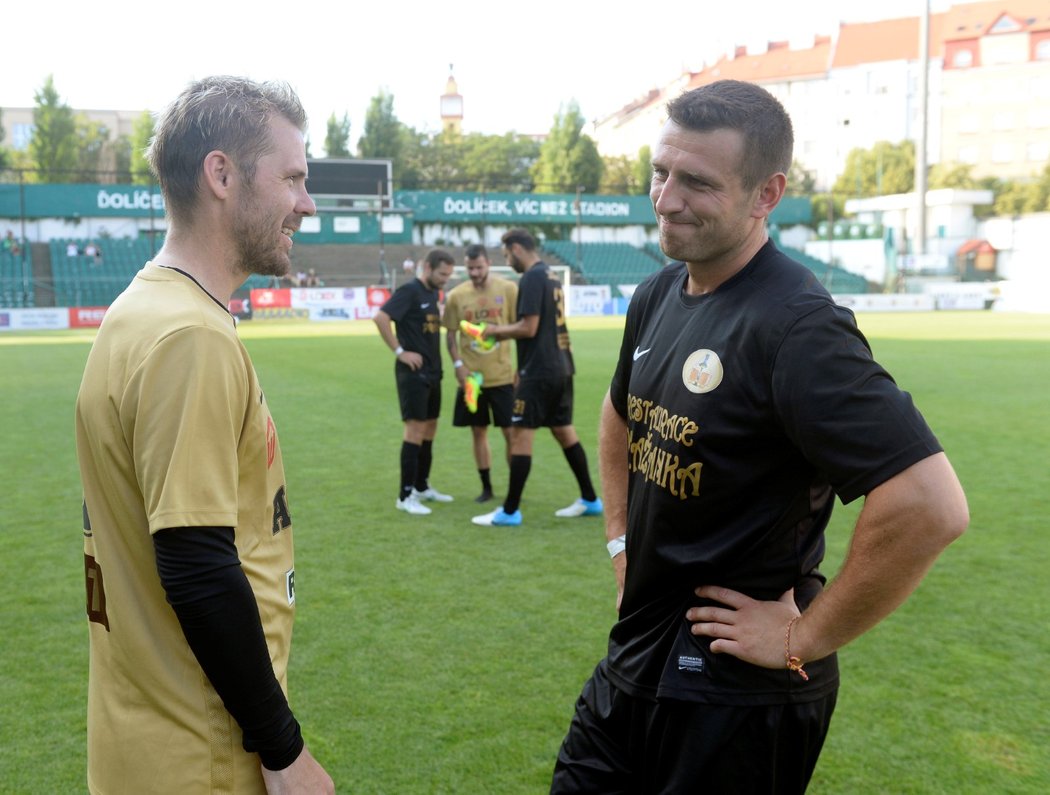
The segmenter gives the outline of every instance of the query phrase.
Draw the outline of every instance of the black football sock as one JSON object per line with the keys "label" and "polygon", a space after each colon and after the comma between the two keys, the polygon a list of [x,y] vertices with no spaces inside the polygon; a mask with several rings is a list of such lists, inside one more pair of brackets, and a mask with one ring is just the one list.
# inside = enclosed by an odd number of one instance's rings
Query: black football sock
{"label": "black football sock", "polygon": [[420,456],[420,446],[403,440],[400,457],[401,481],[400,486],[399,499],[403,500],[409,496],[416,478]]}
{"label": "black football sock", "polygon": [[519,509],[521,496],[531,468],[532,455],[512,455],[510,463],[510,473],[508,491],[503,506],[503,511],[510,515]]}
{"label": "black football sock", "polygon": [[432,448],[433,440],[423,440],[419,449],[418,466],[415,481],[415,488],[421,492],[427,490],[432,461]]}
{"label": "black football sock", "polygon": [[567,448],[563,448],[563,452],[578,482],[582,498],[590,503],[597,498],[591,479],[588,467],[586,454],[581,443],[577,443]]}
{"label": "black football sock", "polygon": [[490,474],[491,470],[487,468],[478,470],[483,488],[483,492],[490,493],[492,492],[492,487]]}

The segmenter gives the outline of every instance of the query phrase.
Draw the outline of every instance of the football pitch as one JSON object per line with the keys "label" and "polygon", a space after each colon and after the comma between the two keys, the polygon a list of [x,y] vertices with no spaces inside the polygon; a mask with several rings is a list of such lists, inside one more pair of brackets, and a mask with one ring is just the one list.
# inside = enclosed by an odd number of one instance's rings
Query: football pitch
{"label": "football pitch", "polygon": [[[578,497],[565,460],[549,434],[540,434],[522,507],[525,524],[518,528],[476,527],[469,518],[486,510],[472,502],[479,489],[468,431],[451,427],[452,377],[447,377],[431,482],[457,499],[422,518],[395,511],[401,429],[390,354],[369,322],[318,324],[271,322],[240,326],[281,435],[296,542],[297,617],[290,672],[291,702],[313,753],[331,773],[341,793],[541,793],[547,791],[552,766],[582,683],[600,659],[614,615],[615,590],[600,518],[556,519],[552,513]],[[1050,791],[1050,476],[1050,316],[961,312],[858,315],[878,359],[913,397],[944,446],[967,492],[972,518],[968,532],[945,553],[915,595],[888,620],[840,652],[843,688],[810,793],[1044,793]],[[6,490],[2,504],[5,592],[0,604],[0,793],[72,793],[85,791],[87,641],[81,531],[81,497],[73,438],[73,405],[92,333],[51,332],[0,338],[0,418]],[[597,413],[617,355],[622,319],[569,319],[577,365],[575,421],[595,475]],[[834,512],[824,570],[835,574],[861,501]],[[492,433],[494,489],[501,495],[507,482],[502,437]]]}

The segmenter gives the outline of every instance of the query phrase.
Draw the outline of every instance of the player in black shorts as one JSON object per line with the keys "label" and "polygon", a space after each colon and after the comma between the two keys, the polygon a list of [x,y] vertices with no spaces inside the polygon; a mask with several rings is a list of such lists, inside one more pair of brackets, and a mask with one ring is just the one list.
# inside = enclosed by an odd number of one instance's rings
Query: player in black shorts
{"label": "player in black shorts", "polygon": [[505,259],[522,276],[518,286],[517,320],[514,324],[486,326],[485,334],[496,339],[516,339],[518,372],[512,418],[510,480],[506,497],[501,507],[492,512],[474,517],[472,521],[480,525],[516,526],[522,523],[520,500],[531,467],[533,440],[537,427],[548,427],[561,446],[580,489],[580,499],[555,514],[561,517],[601,515],[603,506],[592,485],[585,452],[572,423],[574,367],[569,336],[565,322],[562,286],[537,254],[535,238],[524,229],[511,229],[501,237]]}
{"label": "player in black shorts", "polygon": [[[516,318],[517,286],[515,282],[492,274],[486,248],[480,244],[471,244],[465,250],[465,263],[468,279],[450,290],[446,299],[442,323],[447,330],[446,341],[458,385],[453,414],[453,426],[471,428],[473,452],[483,490],[475,501],[481,503],[492,499],[491,466],[492,453],[488,438],[488,427],[491,422],[503,432],[509,461],[514,371],[511,344],[489,341],[483,342],[469,336],[461,329],[461,321],[484,325],[513,323]],[[475,407],[467,406],[466,391],[471,379],[481,379]]]}
{"label": "player in black shorts", "polygon": [[439,293],[451,276],[455,260],[446,250],[434,249],[426,254],[419,277],[403,284],[377,312],[374,319],[381,336],[396,356],[395,375],[404,428],[400,460],[401,481],[396,508],[413,515],[426,515],[432,511],[420,501],[450,502],[453,498],[429,486],[433,442],[440,413],[442,368],[440,350],[440,318]]}
{"label": "player in black shorts", "polygon": [[[554,769],[552,793],[700,792],[799,793],[805,791],[826,735],[839,686],[835,650],[875,625],[906,599],[942,550],[964,530],[969,518],[964,494],[940,445],[910,399],[875,361],[849,310],[838,307],[810,272],[781,253],[768,238],[765,221],[783,195],[792,156],[792,124],[778,101],[755,84],[723,80],[686,93],[669,103],[669,115],[653,153],[651,192],[664,253],[676,261],[640,284],[629,306],[619,360],[602,412],[599,445],[608,545],[618,585],[618,620],[610,632],[608,652],[584,687]],[[820,570],[826,528],[836,495],[845,502],[865,498],[844,566],[826,591]]]}

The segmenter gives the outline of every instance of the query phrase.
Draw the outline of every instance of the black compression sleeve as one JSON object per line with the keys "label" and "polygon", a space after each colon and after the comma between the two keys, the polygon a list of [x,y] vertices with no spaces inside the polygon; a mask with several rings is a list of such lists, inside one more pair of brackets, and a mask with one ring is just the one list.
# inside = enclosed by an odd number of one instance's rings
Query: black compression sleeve
{"label": "black compression sleeve", "polygon": [[254,594],[240,564],[231,527],[194,527],[160,530],[153,537],[158,572],[168,600],[174,610],[189,645],[223,703],[242,729],[244,750],[258,753],[263,765],[270,770],[281,770],[295,761],[304,746],[299,728],[273,670]]}

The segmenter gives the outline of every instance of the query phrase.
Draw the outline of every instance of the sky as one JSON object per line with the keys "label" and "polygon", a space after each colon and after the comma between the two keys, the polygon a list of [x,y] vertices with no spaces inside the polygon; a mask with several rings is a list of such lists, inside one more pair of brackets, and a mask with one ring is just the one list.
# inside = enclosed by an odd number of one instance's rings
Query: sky
{"label": "sky", "polygon": [[[368,102],[382,89],[393,95],[396,117],[417,129],[435,132],[440,128],[439,103],[451,66],[464,102],[463,132],[536,134],[548,132],[558,112],[575,99],[586,119],[604,118],[637,97],[737,45],[787,39],[811,44],[813,35],[835,32],[838,22],[920,15],[926,0],[886,0],[863,4],[841,0],[690,0],[660,4],[635,0],[537,0],[521,5],[471,0],[315,0],[303,3],[183,0],[166,4],[108,0],[57,5],[37,0],[22,0],[4,8],[5,43],[0,50],[0,107],[33,107],[35,95],[50,73],[62,100],[75,109],[162,110],[191,80],[215,73],[287,81],[297,91],[309,115],[312,151],[323,150],[326,122],[332,114],[349,116],[352,148],[362,133]],[[930,0],[931,11],[946,10],[950,0]]]}

